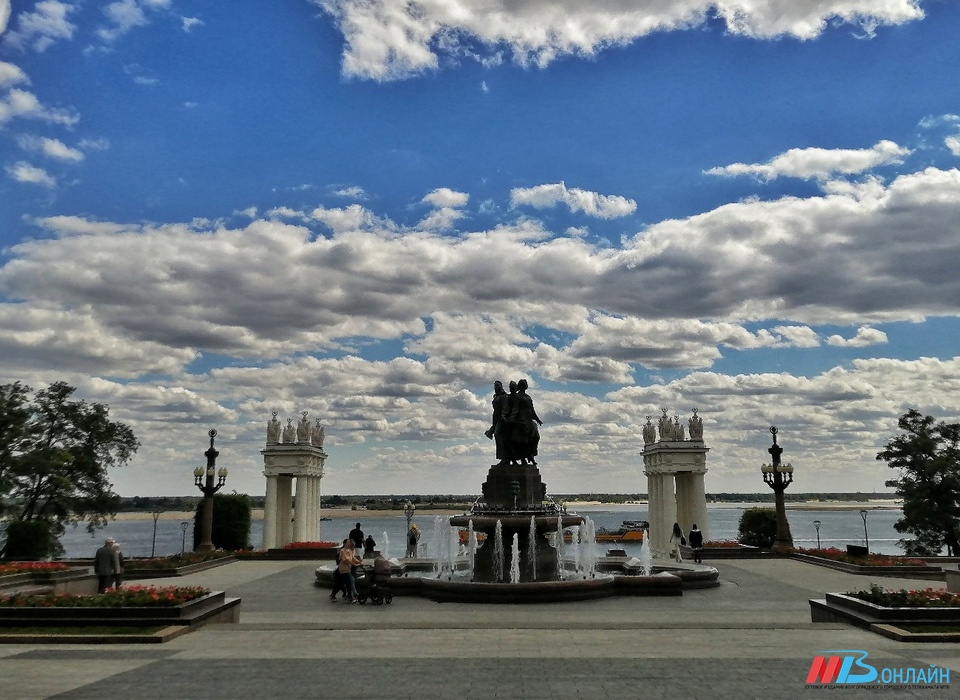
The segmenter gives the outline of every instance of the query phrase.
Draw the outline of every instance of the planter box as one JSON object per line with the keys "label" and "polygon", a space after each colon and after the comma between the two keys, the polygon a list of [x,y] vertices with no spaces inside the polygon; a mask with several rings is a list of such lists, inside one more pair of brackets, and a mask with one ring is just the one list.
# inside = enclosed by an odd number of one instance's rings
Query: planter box
{"label": "planter box", "polygon": [[883,577],[902,578],[943,581],[945,576],[943,570],[937,567],[929,566],[894,566],[860,565],[847,563],[801,553],[792,553],[790,558],[808,563],[832,569],[860,575],[870,575]]}
{"label": "planter box", "polygon": [[81,566],[62,571],[17,573],[0,576],[0,596],[31,588],[44,592],[52,592],[60,594],[95,594],[97,590],[97,578],[88,567]]}
{"label": "planter box", "polygon": [[903,630],[900,625],[921,626],[960,626],[960,608],[946,607],[889,607],[876,605],[844,594],[827,593],[824,600],[809,600],[812,622],[841,622],[851,624],[899,641],[944,642],[960,642],[960,632],[934,632],[928,633]]}
{"label": "planter box", "polygon": [[168,607],[76,608],[22,608],[0,607],[0,627],[33,625],[31,626],[158,626],[181,625],[191,626],[211,622],[238,622],[240,598],[226,599],[224,592],[214,592],[178,606]]}
{"label": "planter box", "polygon": [[136,560],[129,561],[125,567],[123,575],[124,580],[139,580],[157,578],[177,577],[199,572],[214,568],[237,561],[234,556],[227,556],[184,566],[158,569],[142,568],[136,568]]}
{"label": "planter box", "polygon": [[336,560],[339,548],[335,547],[328,548],[303,548],[287,549],[279,548],[269,549],[266,554],[266,558],[270,560],[322,560],[331,561]]}

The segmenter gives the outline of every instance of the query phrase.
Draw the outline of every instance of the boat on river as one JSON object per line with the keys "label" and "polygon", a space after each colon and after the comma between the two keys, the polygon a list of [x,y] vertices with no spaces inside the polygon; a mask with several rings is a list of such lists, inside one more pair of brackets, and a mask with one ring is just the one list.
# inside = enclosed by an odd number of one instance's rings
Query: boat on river
{"label": "boat on river", "polygon": [[[644,535],[649,526],[648,521],[638,520],[625,520],[622,524],[621,528],[615,529],[599,528],[595,533],[595,542],[628,542],[639,543],[643,541]],[[564,542],[570,542],[573,540],[573,534],[569,531],[564,531]]]}

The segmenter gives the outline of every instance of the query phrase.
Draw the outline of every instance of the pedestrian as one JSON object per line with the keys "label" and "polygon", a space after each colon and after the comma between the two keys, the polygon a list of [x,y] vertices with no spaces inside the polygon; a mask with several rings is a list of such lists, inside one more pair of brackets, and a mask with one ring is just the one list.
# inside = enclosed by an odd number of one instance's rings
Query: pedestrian
{"label": "pedestrian", "polygon": [[412,524],[407,534],[407,547],[405,556],[411,558],[416,558],[418,554],[418,543],[420,539],[420,532],[418,527],[416,524]]}
{"label": "pedestrian", "polygon": [[354,544],[352,540],[347,539],[343,547],[338,554],[338,570],[344,580],[344,585],[348,602],[353,603],[357,603],[357,594],[355,573],[356,567],[362,563],[362,559],[356,555]]}
{"label": "pedestrian", "polygon": [[376,543],[372,536],[373,535],[368,535],[364,541],[363,547],[364,549],[364,557],[370,557],[374,556],[375,549],[376,547]]}
{"label": "pedestrian", "polygon": [[114,588],[118,590],[121,588],[123,581],[123,575],[125,563],[125,558],[122,552],[120,543],[115,541],[112,546],[117,554],[118,562],[117,560],[118,568],[116,574],[114,575],[113,584]]}
{"label": "pedestrian", "polygon": [[94,561],[94,567],[95,573],[98,577],[98,593],[103,593],[113,585],[115,577],[119,569],[119,560],[117,552],[113,547],[114,541],[111,537],[105,540],[104,545],[96,550]]}
{"label": "pedestrian", "polygon": [[675,522],[673,526],[672,532],[669,540],[671,547],[670,555],[675,558],[677,563],[682,563],[681,545],[686,545],[686,539],[679,524]]}
{"label": "pedestrian", "polygon": [[[337,564],[334,568],[333,581],[333,588],[330,594],[330,598],[331,602],[335,602],[338,593],[343,592],[343,597],[347,597],[348,593],[346,583],[346,577],[340,573],[340,553],[338,551]],[[352,541],[346,538],[342,543],[341,553],[346,547],[348,542]]]}
{"label": "pedestrian", "polygon": [[703,562],[701,556],[703,544],[703,534],[701,530],[699,530],[697,524],[694,523],[688,537],[689,544],[693,551],[694,562],[699,564]]}
{"label": "pedestrian", "polygon": [[353,530],[351,530],[348,536],[353,542],[356,550],[362,550],[364,545],[364,534],[361,528],[361,523],[357,522]]}

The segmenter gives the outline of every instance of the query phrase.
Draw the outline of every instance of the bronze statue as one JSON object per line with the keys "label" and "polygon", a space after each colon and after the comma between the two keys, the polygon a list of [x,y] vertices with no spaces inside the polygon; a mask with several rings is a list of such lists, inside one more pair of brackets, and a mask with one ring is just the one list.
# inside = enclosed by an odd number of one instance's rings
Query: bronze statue
{"label": "bronze statue", "polygon": [[494,410],[492,427],[484,434],[489,438],[497,439],[497,456],[500,461],[498,465],[515,464],[526,464],[535,465],[540,437],[538,427],[543,424],[535,410],[532,398],[526,393],[528,381],[522,378],[519,382],[509,382],[510,394],[504,394],[501,381],[495,382],[493,405]]}
{"label": "bronze statue", "polygon": [[509,398],[503,388],[502,382],[498,380],[494,382],[494,397],[492,401],[493,413],[491,426],[484,434],[489,438],[495,440],[496,448],[496,455],[500,465],[506,464],[508,460],[508,456],[503,434],[503,427],[508,408]]}

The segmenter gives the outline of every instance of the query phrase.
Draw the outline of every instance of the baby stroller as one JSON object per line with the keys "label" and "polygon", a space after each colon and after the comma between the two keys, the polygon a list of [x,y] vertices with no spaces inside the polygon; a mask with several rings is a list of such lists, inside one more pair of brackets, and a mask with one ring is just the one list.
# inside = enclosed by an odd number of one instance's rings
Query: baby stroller
{"label": "baby stroller", "polygon": [[388,584],[391,574],[388,566],[378,571],[376,565],[371,568],[365,568],[363,575],[358,577],[357,583],[358,595],[357,602],[362,605],[369,600],[373,605],[391,604],[393,597]]}

